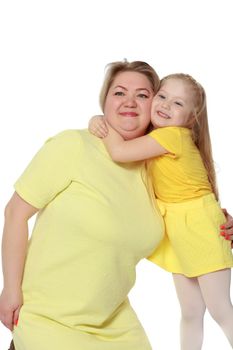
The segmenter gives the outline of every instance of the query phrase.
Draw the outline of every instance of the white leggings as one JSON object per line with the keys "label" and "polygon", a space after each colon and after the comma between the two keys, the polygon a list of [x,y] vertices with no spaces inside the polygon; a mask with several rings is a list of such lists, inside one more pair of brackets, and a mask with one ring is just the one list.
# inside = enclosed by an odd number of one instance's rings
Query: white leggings
{"label": "white leggings", "polygon": [[203,338],[203,320],[206,308],[207,308],[213,319],[219,324],[233,348],[233,308],[230,297],[230,289],[231,271],[229,268],[193,278],[189,278],[179,274],[173,274],[174,281],[178,298],[180,303],[182,316],[180,332],[181,336],[181,350],[199,350],[202,348]]}

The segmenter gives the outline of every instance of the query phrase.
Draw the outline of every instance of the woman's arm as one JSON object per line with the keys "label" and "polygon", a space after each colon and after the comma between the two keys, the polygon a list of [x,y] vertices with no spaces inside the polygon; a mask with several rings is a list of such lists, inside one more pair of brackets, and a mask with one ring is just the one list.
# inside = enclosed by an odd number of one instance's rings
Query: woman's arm
{"label": "woman's arm", "polygon": [[226,240],[230,240],[232,248],[233,248],[233,217],[228,213],[226,209],[222,209],[223,212],[225,216],[227,221],[226,220],[225,224],[220,227],[221,231],[221,236],[223,236]]}
{"label": "woman's arm", "polygon": [[109,131],[108,134],[104,139],[104,143],[111,157],[114,161],[121,162],[126,162],[144,160],[152,157],[156,157],[169,152],[163,147],[154,139],[151,136],[147,135],[131,140],[124,140],[121,135],[117,132],[108,124],[107,125]]}
{"label": "woman's arm", "polygon": [[5,220],[3,232],[2,247],[2,260],[4,287],[0,299],[0,319],[5,326],[11,330],[13,330],[13,325],[17,323],[18,315],[23,302],[21,287],[28,242],[28,220],[39,210],[34,207],[25,201],[15,192],[6,207],[5,212]]}

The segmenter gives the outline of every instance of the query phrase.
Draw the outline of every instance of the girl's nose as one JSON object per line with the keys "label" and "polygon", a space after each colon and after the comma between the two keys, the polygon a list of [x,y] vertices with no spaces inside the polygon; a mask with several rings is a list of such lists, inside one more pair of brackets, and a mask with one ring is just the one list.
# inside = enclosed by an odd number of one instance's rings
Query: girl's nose
{"label": "girl's nose", "polygon": [[165,100],[162,102],[162,107],[165,109],[170,109],[170,105],[169,101]]}

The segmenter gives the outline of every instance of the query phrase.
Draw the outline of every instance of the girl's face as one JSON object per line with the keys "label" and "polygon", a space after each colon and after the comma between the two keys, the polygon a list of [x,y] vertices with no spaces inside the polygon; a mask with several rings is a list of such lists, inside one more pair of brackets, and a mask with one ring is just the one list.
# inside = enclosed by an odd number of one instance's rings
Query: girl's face
{"label": "girl's face", "polygon": [[108,92],[104,108],[104,114],[107,121],[113,128],[121,134],[124,139],[130,139],[141,136],[144,134],[150,122],[151,112],[151,105],[154,94],[149,81],[145,75],[137,72],[126,71],[118,74],[115,78]]}
{"label": "girl's face", "polygon": [[186,126],[190,118],[192,117],[194,109],[194,100],[192,91],[190,85],[180,79],[176,78],[168,78],[164,82],[155,96],[152,102],[151,121],[154,127],[181,126]]}

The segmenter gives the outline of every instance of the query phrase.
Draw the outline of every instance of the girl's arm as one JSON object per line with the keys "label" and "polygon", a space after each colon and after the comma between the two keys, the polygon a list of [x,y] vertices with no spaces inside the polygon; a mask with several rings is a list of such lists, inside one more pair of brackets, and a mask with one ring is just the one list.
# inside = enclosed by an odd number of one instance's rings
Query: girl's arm
{"label": "girl's arm", "polygon": [[0,319],[5,326],[11,330],[13,330],[13,325],[16,325],[18,319],[19,311],[23,303],[21,287],[28,241],[28,221],[38,210],[25,201],[15,192],[6,207],[5,212],[5,220],[2,243],[2,262],[4,285],[0,298]]}
{"label": "girl's arm", "polygon": [[130,140],[124,140],[121,135],[117,132],[107,123],[108,130],[108,134],[103,140],[106,147],[111,157],[114,161],[121,162],[126,162],[144,160],[152,157],[156,157],[168,153],[168,151],[163,147],[154,139],[151,136],[147,135],[137,138]]}
{"label": "girl's arm", "polygon": [[108,133],[108,129],[104,118],[103,116],[100,116],[96,115],[98,116],[93,116],[90,120],[88,126],[89,131],[94,135],[100,138],[102,138],[106,137]]}

